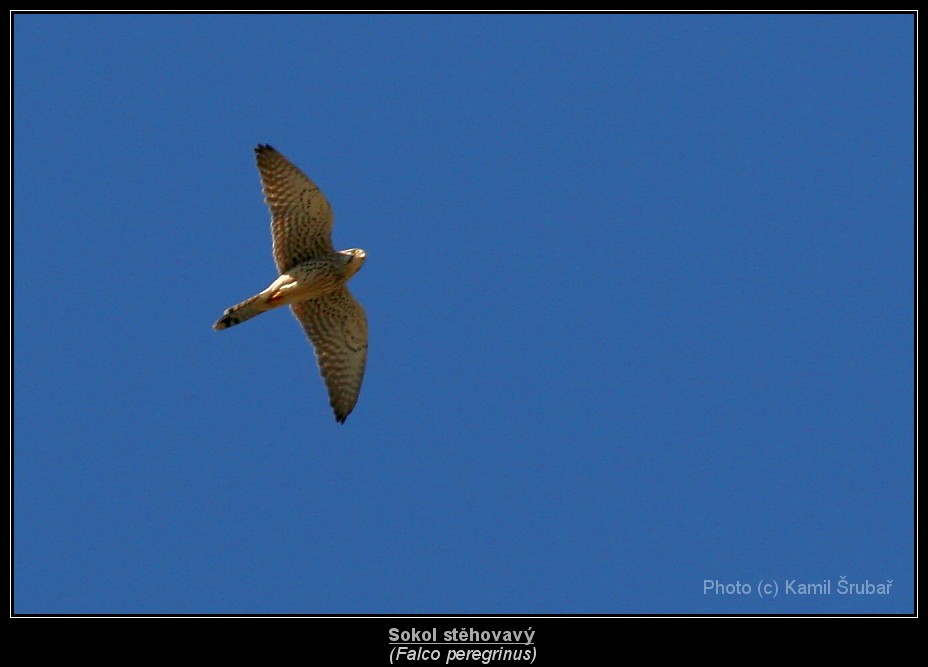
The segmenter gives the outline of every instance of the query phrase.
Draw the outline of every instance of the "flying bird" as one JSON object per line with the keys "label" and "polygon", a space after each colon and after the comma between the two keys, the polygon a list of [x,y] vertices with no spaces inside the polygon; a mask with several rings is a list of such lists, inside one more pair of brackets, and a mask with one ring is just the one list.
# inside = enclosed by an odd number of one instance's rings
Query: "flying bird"
{"label": "flying bird", "polygon": [[333,216],[330,204],[316,185],[285,157],[269,145],[258,145],[255,150],[265,200],[270,210],[273,254],[280,276],[260,293],[227,309],[212,328],[220,330],[234,326],[265,312],[285,305],[289,306],[313,345],[319,369],[325,383],[336,420],[343,423],[356,405],[364,374],[368,344],[367,320],[363,308],[347,289],[346,283],[363,265],[366,255],[360,248],[335,251],[331,239]]}

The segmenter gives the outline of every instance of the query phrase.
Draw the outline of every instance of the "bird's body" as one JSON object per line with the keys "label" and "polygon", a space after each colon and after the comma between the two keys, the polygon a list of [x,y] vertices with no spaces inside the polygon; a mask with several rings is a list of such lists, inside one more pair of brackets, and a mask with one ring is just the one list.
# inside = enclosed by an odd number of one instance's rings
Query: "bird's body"
{"label": "bird's body", "polygon": [[313,182],[271,146],[259,145],[255,150],[265,196],[272,215],[271,224],[275,259],[280,276],[262,292],[228,309],[214,325],[215,330],[226,329],[274,308],[289,305],[315,348],[318,365],[326,385],[337,421],[343,423],[356,403],[363,378],[367,348],[367,325],[364,310],[347,289],[346,283],[363,265],[366,255],[360,248],[335,252],[331,240],[332,212],[328,202]]}
{"label": "bird's body", "polygon": [[359,268],[364,258],[363,251],[355,249],[336,253],[333,257],[305,261],[281,275],[262,292],[226,310],[222,318],[215,323],[214,329],[221,330],[242,322],[266,311],[285,305],[291,305],[307,300],[326,296],[344,283]]}

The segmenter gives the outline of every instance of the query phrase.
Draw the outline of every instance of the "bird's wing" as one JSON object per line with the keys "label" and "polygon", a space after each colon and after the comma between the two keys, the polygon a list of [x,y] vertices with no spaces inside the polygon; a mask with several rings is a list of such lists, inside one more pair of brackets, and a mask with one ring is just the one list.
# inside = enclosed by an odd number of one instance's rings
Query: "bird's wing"
{"label": "bird's wing", "polygon": [[271,212],[271,225],[274,258],[281,275],[294,266],[310,259],[325,256],[334,252],[331,239],[333,217],[331,207],[325,196],[308,177],[275,149],[268,145],[258,145],[255,149],[256,156],[266,202]]}
{"label": "bird's wing", "polygon": [[329,394],[330,402],[338,422],[343,423],[357,402],[364,374],[368,344],[368,336],[366,316],[362,306],[351,294],[346,287],[343,286],[324,296],[290,305],[293,312],[314,346],[317,362]]}

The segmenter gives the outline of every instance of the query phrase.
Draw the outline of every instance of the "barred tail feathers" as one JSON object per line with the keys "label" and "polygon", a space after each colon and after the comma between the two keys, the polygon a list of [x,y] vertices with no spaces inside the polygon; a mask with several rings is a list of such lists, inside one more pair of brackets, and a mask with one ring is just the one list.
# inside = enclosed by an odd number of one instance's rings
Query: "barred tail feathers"
{"label": "barred tail feathers", "polygon": [[273,308],[275,306],[269,306],[264,294],[258,294],[242,302],[227,309],[222,316],[213,326],[213,330],[220,330],[228,328],[241,323]]}

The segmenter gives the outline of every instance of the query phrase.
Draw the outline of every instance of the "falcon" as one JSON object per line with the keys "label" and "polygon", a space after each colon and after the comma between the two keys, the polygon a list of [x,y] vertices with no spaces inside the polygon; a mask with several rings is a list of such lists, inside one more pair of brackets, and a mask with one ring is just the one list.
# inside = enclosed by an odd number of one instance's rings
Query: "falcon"
{"label": "falcon", "polygon": [[367,320],[363,308],[348,290],[346,283],[363,265],[366,255],[360,248],[335,251],[331,239],[333,216],[330,204],[317,186],[300,170],[270,145],[257,145],[255,152],[266,203],[270,210],[273,253],[279,277],[260,293],[227,309],[212,329],[219,330],[230,328],[269,310],[288,305],[313,345],[318,366],[325,383],[337,422],[343,423],[356,405],[364,374],[368,344]]}

